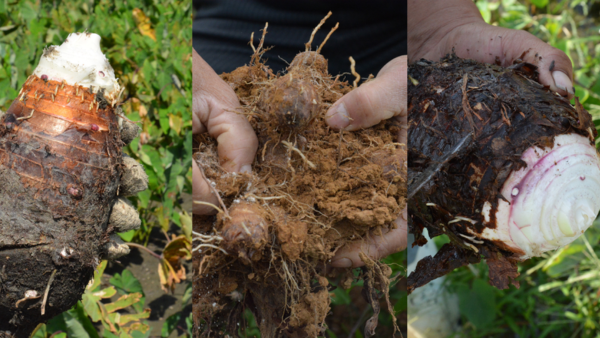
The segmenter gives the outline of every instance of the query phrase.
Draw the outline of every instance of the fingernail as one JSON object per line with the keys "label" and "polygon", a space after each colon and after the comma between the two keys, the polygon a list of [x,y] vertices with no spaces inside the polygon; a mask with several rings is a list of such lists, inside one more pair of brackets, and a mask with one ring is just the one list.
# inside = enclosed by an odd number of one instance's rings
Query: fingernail
{"label": "fingernail", "polygon": [[337,129],[344,129],[350,124],[350,120],[344,104],[340,103],[335,107],[328,112],[325,117],[327,124],[331,127]]}
{"label": "fingernail", "polygon": [[252,168],[251,165],[245,165],[240,168],[240,173],[250,173],[252,172]]}
{"label": "fingernail", "polygon": [[337,260],[331,262],[331,266],[337,268],[347,268],[352,266],[353,265],[351,260],[347,258],[341,258]]}
{"label": "fingernail", "polygon": [[560,71],[554,71],[552,74],[553,77],[556,85],[559,89],[563,90],[571,94],[574,94],[573,87],[573,85],[569,77],[564,73]]}

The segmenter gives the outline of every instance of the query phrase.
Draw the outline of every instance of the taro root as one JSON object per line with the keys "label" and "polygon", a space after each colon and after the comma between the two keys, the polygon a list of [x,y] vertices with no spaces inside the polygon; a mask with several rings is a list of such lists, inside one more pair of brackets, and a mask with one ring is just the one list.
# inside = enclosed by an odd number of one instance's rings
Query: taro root
{"label": "taro root", "polygon": [[[124,197],[135,194],[147,188],[147,177],[140,165],[134,161],[123,161],[120,124],[130,131],[126,138],[138,133],[139,127],[119,117],[118,101],[121,90],[112,68],[100,49],[100,36],[90,33],[75,33],[70,35],[61,46],[46,47],[35,71],[26,81],[0,123],[0,335],[20,337],[28,336],[37,325],[72,307],[80,298],[101,258],[114,258],[127,253],[130,249],[112,233],[139,228],[140,222],[137,212]],[[40,297],[26,297],[34,293]],[[120,183],[122,173],[126,180]]]}
{"label": "taro root", "polygon": [[452,242],[443,246],[435,256],[423,259],[408,279],[410,291],[461,266],[485,259],[490,267],[490,283],[499,288],[507,288],[510,281],[517,286],[517,263],[569,244],[591,226],[600,209],[600,160],[594,145],[596,131],[590,116],[576,100],[576,108],[567,100],[540,84],[536,66],[518,61],[508,69],[448,55],[439,62],[419,61],[409,67],[408,107],[409,111],[409,231],[414,234],[418,246],[427,243],[421,232],[426,227],[431,238],[446,233]]}
{"label": "taro root", "polygon": [[[199,335],[235,335],[243,325],[242,315],[245,308],[253,312],[263,337],[315,337],[323,335],[330,302],[329,291],[336,287],[329,284],[326,277],[344,274],[354,277],[350,269],[336,269],[328,274],[326,267],[337,250],[349,241],[360,239],[395,227],[394,221],[405,206],[406,186],[405,147],[397,142],[400,127],[391,119],[371,128],[353,132],[332,131],[323,119],[329,107],[354,87],[327,73],[327,61],[320,53],[323,44],[315,51],[310,51],[310,41],[305,51],[296,56],[285,74],[275,76],[260,57],[264,51],[262,39],[249,64],[221,76],[235,90],[242,106],[241,113],[247,116],[258,137],[259,145],[251,174],[226,173],[219,165],[216,141],[206,134],[196,135],[194,158],[219,200],[217,216],[194,216],[195,243],[194,254],[194,319]],[[375,289],[379,289],[388,301],[389,276],[385,264],[365,257],[367,264],[358,278],[365,280],[365,298],[378,307],[369,323],[367,336],[372,336],[377,324],[379,297]]]}

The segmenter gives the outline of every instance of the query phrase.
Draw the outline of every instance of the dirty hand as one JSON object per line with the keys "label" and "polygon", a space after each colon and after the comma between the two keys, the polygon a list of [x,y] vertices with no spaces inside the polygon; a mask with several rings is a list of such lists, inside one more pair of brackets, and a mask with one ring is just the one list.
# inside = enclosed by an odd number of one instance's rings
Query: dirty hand
{"label": "dirty hand", "polygon": [[479,10],[471,0],[446,0],[426,1],[410,0],[411,14],[408,18],[408,32],[409,60],[415,62],[422,58],[437,61],[454,49],[457,56],[491,64],[495,63],[505,67],[512,65],[514,60],[519,59],[538,66],[540,82],[562,95],[570,98],[574,97],[573,78],[573,71],[571,61],[564,52],[549,45],[526,31],[509,29],[486,24],[480,14]]}
{"label": "dirty hand", "polygon": [[[394,59],[384,66],[373,81],[363,84],[340,99],[331,107],[326,116],[332,116],[326,120],[330,126],[337,129],[354,130],[370,127],[386,119],[394,117],[400,121],[401,126],[407,126],[407,103],[406,99],[407,61],[406,56],[401,56]],[[372,258],[378,259],[405,249],[407,244],[407,212],[406,207],[395,221],[397,228],[385,232],[382,237],[377,236],[369,237],[366,242],[362,240],[351,242],[337,251],[331,263],[331,267],[359,267],[365,264],[359,257],[359,252],[364,252]],[[397,140],[405,145],[407,141],[406,129],[402,127]]]}
{"label": "dirty hand", "polygon": [[[135,195],[140,192],[148,188],[148,177],[144,170],[142,165],[132,158],[123,153],[123,164],[120,183],[118,191],[119,196],[116,202],[113,206],[109,221],[109,229],[112,229],[109,242],[105,245],[106,255],[106,259],[112,260],[116,259],[129,253],[129,248],[116,233],[139,229],[142,224],[137,211],[126,197]],[[141,128],[134,123],[119,117],[121,139],[125,145],[129,144],[132,140],[138,136]],[[120,108],[116,112],[121,113]]]}
{"label": "dirty hand", "polygon": [[[254,131],[244,116],[236,113],[240,106],[237,96],[229,85],[223,81],[201,57],[193,50],[193,133],[200,133],[207,132],[218,141],[218,152],[221,165],[225,170],[233,172],[249,172],[258,147],[258,140]],[[195,161],[193,161],[193,200],[208,202],[216,205],[218,201],[208,185]],[[198,214],[210,214],[216,212],[212,208],[198,204],[194,204],[193,213]]]}
{"label": "dirty hand", "polygon": [[400,56],[390,61],[380,70],[375,79],[362,85],[348,93],[336,102],[329,110],[326,115],[326,121],[329,126],[336,129],[343,129],[347,131],[353,131],[373,126],[384,120],[397,116],[403,116],[406,120],[406,102],[407,56]]}

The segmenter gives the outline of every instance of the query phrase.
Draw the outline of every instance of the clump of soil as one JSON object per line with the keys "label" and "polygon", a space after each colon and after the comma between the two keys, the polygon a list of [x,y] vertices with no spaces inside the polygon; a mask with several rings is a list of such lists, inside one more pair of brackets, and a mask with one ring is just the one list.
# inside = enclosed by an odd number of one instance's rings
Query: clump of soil
{"label": "clump of soil", "polygon": [[[326,266],[337,250],[349,241],[358,240],[394,227],[394,221],[405,206],[406,182],[405,148],[395,140],[401,128],[396,121],[385,121],[369,129],[353,132],[332,131],[323,118],[330,105],[354,88],[327,73],[327,60],[318,51],[310,51],[310,40],[306,50],[295,57],[285,74],[274,74],[261,59],[265,28],[261,41],[249,64],[221,76],[234,89],[242,105],[240,113],[246,115],[260,140],[252,174],[226,173],[219,165],[216,141],[205,134],[197,135],[194,158],[220,199],[217,216],[194,216],[195,241],[199,241],[194,250],[194,312],[197,334],[207,336],[236,335],[241,325],[243,309],[250,309],[254,314],[263,337],[315,337],[325,332],[324,322],[330,305],[329,291],[336,287],[329,284]],[[387,266],[364,256],[368,263],[358,278],[365,279],[366,299],[373,304],[378,301],[377,289],[387,295],[389,276]],[[368,328],[371,333],[377,321],[375,314]],[[335,269],[330,275],[345,273],[350,269]],[[200,326],[201,319],[207,323]]]}

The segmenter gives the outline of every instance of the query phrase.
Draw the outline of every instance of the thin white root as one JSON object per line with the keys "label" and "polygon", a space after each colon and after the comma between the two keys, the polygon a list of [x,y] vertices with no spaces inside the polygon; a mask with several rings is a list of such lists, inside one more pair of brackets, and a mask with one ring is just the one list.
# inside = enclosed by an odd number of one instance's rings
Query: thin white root
{"label": "thin white root", "polygon": [[333,27],[326,37],[322,43],[318,48],[316,52],[319,53],[332,34],[339,26],[339,22],[337,23],[336,23],[335,27]]}
{"label": "thin white root", "polygon": [[47,300],[50,288],[51,285],[54,279],[54,278],[57,271],[55,268],[52,273],[48,282],[44,295],[41,307],[41,315],[43,316],[45,313],[45,307]]}
{"label": "thin white root", "polygon": [[355,77],[355,81],[354,79],[353,86],[355,88],[357,88],[358,84],[358,83],[360,80],[360,75],[356,72],[355,67],[355,60],[352,58],[354,57],[349,57],[349,59],[351,63],[351,69],[352,75],[356,76]]}
{"label": "thin white root", "polygon": [[[213,184],[209,184],[209,188],[210,188],[217,198],[220,204],[223,209],[215,208],[219,211],[223,213],[227,219],[231,219],[231,218],[227,209],[221,198],[219,193],[216,189],[216,188],[211,185]],[[206,181],[207,179],[203,171],[201,166],[200,168],[200,172],[202,176]],[[195,204],[202,204],[207,202],[194,201]],[[262,40],[261,42],[261,46],[259,46],[259,50],[262,45]],[[215,207],[217,206],[215,206],[211,204],[211,206]],[[266,31],[266,26],[265,29]]]}
{"label": "thin white root", "polygon": [[19,304],[27,300],[40,298],[41,296],[42,295],[37,295],[37,292],[34,290],[29,290],[25,293],[25,297],[19,300],[15,303],[15,308],[18,308]]}
{"label": "thin white root", "polygon": [[217,241],[218,242],[222,241],[224,239],[220,236],[216,235],[204,235],[194,231],[192,231],[192,232],[195,237],[193,240],[199,240],[203,242]]}
{"label": "thin white root", "polygon": [[247,195],[247,197],[253,197],[257,199],[264,200],[270,200],[286,198],[286,196],[280,196],[264,197],[260,197],[253,194],[249,194],[251,195]]}
{"label": "thin white root", "polygon": [[254,32],[251,33],[250,45],[254,53],[256,53],[256,50],[253,44]]}
{"label": "thin white root", "polygon": [[309,40],[305,45],[306,47],[306,51],[309,51],[313,40],[316,33],[325,22],[332,14],[331,10],[321,21],[315,28],[312,33]]}
{"label": "thin white root", "polygon": [[34,113],[34,109],[33,108],[29,116],[25,117],[20,117],[15,120],[24,120],[28,119],[32,117]]}
{"label": "thin white root", "polygon": [[262,49],[264,42],[265,36],[267,32],[268,24],[268,22],[266,22],[259,45],[256,51],[258,52]]}
{"label": "thin white root", "polygon": [[194,204],[204,205],[209,206],[217,210],[218,212],[223,213],[223,209],[222,211],[220,208],[213,204],[208,202],[197,201],[193,201]]}
{"label": "thin white root", "polygon": [[199,250],[200,248],[205,247],[213,248],[221,251],[225,254],[227,255],[228,253],[223,249],[214,245],[210,244],[201,244],[191,250],[194,252]]}
{"label": "thin white root", "polygon": [[303,153],[298,149],[294,147],[292,143],[285,141],[281,141],[281,143],[285,145],[289,150],[297,152],[308,166],[313,169],[316,169],[316,165],[307,159]]}
{"label": "thin white root", "polygon": [[220,236],[216,235],[204,235],[194,231],[192,231],[193,237],[194,235],[193,241],[198,240],[202,243],[191,250],[194,252],[199,250],[200,248],[205,247],[213,248],[221,251],[226,254],[228,254],[225,250],[213,244],[210,244],[210,242],[218,243],[222,241],[224,239]]}

